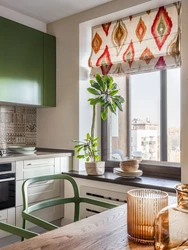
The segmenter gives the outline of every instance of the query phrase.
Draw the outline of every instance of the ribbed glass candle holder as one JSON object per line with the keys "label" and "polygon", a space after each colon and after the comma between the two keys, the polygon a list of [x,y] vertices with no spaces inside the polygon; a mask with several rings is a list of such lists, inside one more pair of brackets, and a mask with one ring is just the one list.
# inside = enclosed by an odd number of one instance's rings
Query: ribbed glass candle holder
{"label": "ribbed glass candle holder", "polygon": [[154,244],[154,221],[157,214],[161,209],[168,205],[168,193],[159,190],[149,189],[133,189],[127,192],[127,225],[128,237],[133,241],[145,244],[150,244],[150,245]]}

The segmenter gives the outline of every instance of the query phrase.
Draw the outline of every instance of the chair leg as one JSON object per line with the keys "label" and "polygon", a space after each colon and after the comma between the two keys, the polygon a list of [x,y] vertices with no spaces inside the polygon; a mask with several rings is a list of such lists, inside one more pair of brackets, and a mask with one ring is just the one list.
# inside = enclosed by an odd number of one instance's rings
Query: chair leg
{"label": "chair leg", "polygon": [[[24,218],[23,221],[22,228],[25,229],[26,229],[26,220]],[[24,241],[25,238],[23,237],[22,236],[21,241]]]}
{"label": "chair leg", "polygon": [[76,202],[75,205],[74,220],[74,222],[78,221],[79,219],[80,207],[80,203],[78,202]]}

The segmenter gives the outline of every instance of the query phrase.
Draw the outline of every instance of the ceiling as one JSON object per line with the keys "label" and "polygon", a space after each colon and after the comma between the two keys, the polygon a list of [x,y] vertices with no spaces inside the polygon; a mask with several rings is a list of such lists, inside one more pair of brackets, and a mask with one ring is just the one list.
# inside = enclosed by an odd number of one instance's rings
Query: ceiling
{"label": "ceiling", "polygon": [[114,1],[112,0],[0,0],[0,5],[1,5],[8,8],[36,19],[46,23],[49,23],[54,21],[83,11],[111,1]]}

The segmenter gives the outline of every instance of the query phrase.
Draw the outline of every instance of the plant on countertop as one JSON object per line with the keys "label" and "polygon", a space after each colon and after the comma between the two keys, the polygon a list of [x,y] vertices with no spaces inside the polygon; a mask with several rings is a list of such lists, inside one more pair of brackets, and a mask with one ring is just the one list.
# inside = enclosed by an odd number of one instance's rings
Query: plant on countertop
{"label": "plant on countertop", "polygon": [[[101,107],[101,116],[102,120],[106,120],[107,118],[108,111],[112,112],[112,113],[116,114],[116,110],[118,109],[121,111],[123,111],[122,107],[122,103],[124,103],[124,98],[118,94],[117,84],[113,82],[113,78],[111,76],[105,75],[102,78],[98,73],[95,77],[95,80],[90,80],[91,87],[87,88],[88,92],[94,95],[94,98],[90,98],[88,99],[89,103],[93,106],[93,112],[91,130],[91,134],[87,133],[85,141],[73,140],[73,142],[79,143],[73,147],[76,149],[77,157],[78,159],[85,158],[88,163],[88,161],[95,162],[100,160],[100,158],[98,154],[99,150],[97,150],[98,142],[99,137],[95,138],[94,135],[95,126],[96,120],[96,106],[98,103]],[[82,152],[84,153],[80,154],[78,154]]]}

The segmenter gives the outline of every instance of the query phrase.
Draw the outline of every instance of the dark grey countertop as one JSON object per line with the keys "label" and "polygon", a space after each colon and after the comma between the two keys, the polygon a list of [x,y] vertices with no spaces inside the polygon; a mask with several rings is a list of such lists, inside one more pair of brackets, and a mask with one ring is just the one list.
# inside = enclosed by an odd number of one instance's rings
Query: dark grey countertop
{"label": "dark grey countertop", "polygon": [[143,188],[148,188],[157,189],[168,192],[172,192],[175,193],[175,191],[174,186],[180,183],[180,181],[167,179],[158,178],[156,177],[142,176],[138,178],[131,179],[127,179],[122,177],[120,177],[111,172],[105,172],[105,174],[101,176],[93,176],[89,175],[84,171],[79,172],[75,171],[70,171],[68,172],[64,172],[62,173],[67,174],[73,177],[78,178],[87,179],[95,181],[100,181],[110,183],[118,184],[122,185],[138,187]]}

